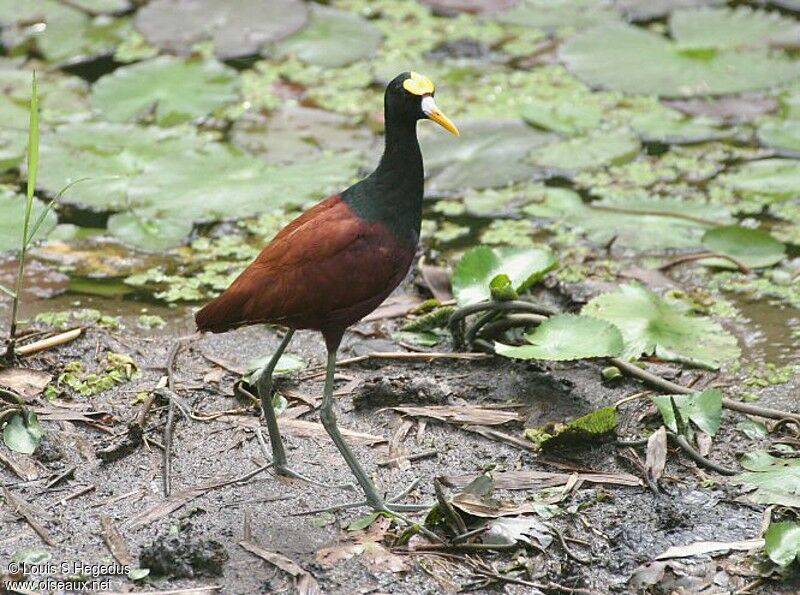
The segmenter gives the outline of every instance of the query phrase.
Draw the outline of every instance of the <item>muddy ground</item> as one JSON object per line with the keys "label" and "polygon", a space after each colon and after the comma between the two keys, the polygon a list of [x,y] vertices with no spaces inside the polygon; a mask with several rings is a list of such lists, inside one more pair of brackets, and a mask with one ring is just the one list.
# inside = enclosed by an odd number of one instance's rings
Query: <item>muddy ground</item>
{"label": "muddy ground", "polygon": [[[265,464],[254,430],[260,420],[254,404],[233,395],[238,370],[277,347],[277,330],[254,326],[221,335],[192,335],[188,310],[163,331],[137,332],[89,328],[79,340],[24,360],[26,366],[56,373],[69,361],[80,360],[90,370],[109,352],[130,354],[140,371],[133,380],[94,397],[36,403],[47,436],[34,457],[12,457],[33,479],[27,482],[2,465],[0,476],[5,487],[31,510],[53,542],[49,547],[19,515],[5,507],[0,532],[0,558],[7,560],[25,548],[50,551],[53,563],[113,563],[112,550],[132,567],[159,567],[162,574],[135,583],[124,576],[111,577],[108,588],[117,591],[217,588],[226,593],[294,592],[299,581],[239,546],[249,525],[249,541],[291,560],[311,574],[325,593],[430,593],[463,590],[532,593],[536,587],[488,579],[475,570],[480,559],[500,571],[514,566],[527,570],[516,578],[537,584],[546,592],[615,593],[793,593],[800,584],[761,575],[767,567],[759,553],[727,552],[670,560],[643,567],[671,547],[702,541],[741,541],[759,537],[765,507],[751,504],[733,480],[702,469],[672,449],[658,494],[647,487],[584,483],[576,489],[546,493],[560,514],[544,521],[562,535],[544,550],[520,547],[504,552],[421,552],[423,539],[417,538],[390,553],[394,529],[373,525],[370,535],[385,546],[351,547],[365,532],[346,531],[347,524],[367,514],[365,509],[297,515],[358,498],[347,489],[319,487],[262,471],[243,481],[211,489],[208,485],[246,476]],[[494,358],[477,361],[442,359],[425,362],[369,360],[340,367],[336,409],[342,427],[385,439],[373,446],[356,440],[355,450],[382,489],[390,495],[421,479],[406,501],[424,503],[433,501],[433,477],[478,476],[485,470],[593,471],[642,477],[631,451],[612,442],[542,454],[467,431],[462,426],[402,415],[390,408],[401,405],[488,405],[522,413],[523,420],[494,427],[506,434],[521,436],[522,428],[569,420],[643,390],[635,380],[601,381],[602,362],[537,365]],[[129,426],[143,407],[134,397],[163,383],[170,350],[180,336],[187,338],[175,361],[175,391],[202,420],[176,415],[172,452],[172,511],[164,508],[162,441],[168,413],[165,399],[157,398],[146,420],[146,444],[117,452],[118,459],[104,463],[97,454],[129,438]],[[290,405],[282,417],[285,426],[295,419],[318,423],[317,415],[307,403],[321,396],[324,350],[317,334],[300,331],[288,350],[310,364],[279,382]],[[294,426],[283,433],[292,466],[327,485],[352,481],[338,453],[318,424],[310,431]],[[399,349],[388,337],[397,320],[387,319],[362,323],[346,336],[339,359]],[[739,455],[765,444],[734,428],[744,417],[727,411],[709,457],[734,469]],[[628,438],[643,436],[645,427],[658,425],[647,399],[622,406],[619,433]],[[407,437],[393,442],[408,455],[434,450],[435,455],[411,461],[406,470],[376,464],[390,458],[388,442],[407,419]],[[796,380],[762,392],[761,405],[791,409],[800,383]],[[662,368],[663,374],[700,386],[731,381],[711,374]],[[532,490],[496,491],[493,496],[521,503],[536,497]],[[53,421],[57,411],[83,414],[83,421]],[[74,475],[48,489],[48,481],[74,466]]]}

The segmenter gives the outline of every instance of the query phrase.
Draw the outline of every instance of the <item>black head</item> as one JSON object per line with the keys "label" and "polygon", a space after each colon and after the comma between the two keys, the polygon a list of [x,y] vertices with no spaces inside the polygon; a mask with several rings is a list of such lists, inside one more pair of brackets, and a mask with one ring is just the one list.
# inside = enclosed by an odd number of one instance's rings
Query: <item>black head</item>
{"label": "black head", "polygon": [[432,81],[423,75],[413,72],[404,72],[393,79],[387,86],[385,94],[385,116],[388,124],[389,120],[395,121],[414,122],[421,119],[430,119],[455,135],[459,135],[458,128],[437,107],[434,101],[435,87]]}

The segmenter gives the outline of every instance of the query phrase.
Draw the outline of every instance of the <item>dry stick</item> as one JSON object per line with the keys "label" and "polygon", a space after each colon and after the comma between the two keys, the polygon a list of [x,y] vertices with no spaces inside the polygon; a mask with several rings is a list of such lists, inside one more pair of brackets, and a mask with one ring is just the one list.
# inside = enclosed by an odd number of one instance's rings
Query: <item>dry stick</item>
{"label": "dry stick", "polygon": [[428,450],[423,452],[400,456],[386,460],[378,461],[377,466],[388,466],[396,462],[404,460],[413,461],[438,456],[439,450]]}
{"label": "dry stick", "polygon": [[47,545],[55,547],[56,544],[48,532],[37,520],[33,515],[28,504],[24,501],[16,496],[7,488],[3,487],[2,492],[9,507],[16,513],[22,517]]}
{"label": "dry stick", "polygon": [[[658,389],[669,393],[684,394],[695,394],[697,391],[664,379],[620,358],[609,358],[610,362],[627,374],[636,378]],[[722,398],[723,407],[740,413],[778,420],[785,418],[800,421],[800,414],[738,402],[728,398]]]}
{"label": "dry stick", "polygon": [[[167,421],[164,431],[163,472],[163,484],[165,497],[169,497],[171,489],[171,458],[172,430],[174,421],[175,403],[170,393]],[[167,385],[169,392],[174,393],[175,387],[173,367],[178,353],[181,348],[183,343],[180,339],[171,348],[166,366],[168,381]]]}
{"label": "dry stick", "polygon": [[686,454],[700,466],[711,470],[723,475],[732,476],[737,474],[737,471],[731,469],[713,462],[707,459],[693,448],[685,437],[679,434],[672,432],[668,432],[668,436],[676,442]]}
{"label": "dry stick", "polygon": [[689,254],[678,256],[670,260],[659,266],[657,270],[663,271],[682,263],[711,258],[719,258],[727,260],[734,264],[743,274],[749,274],[751,270],[743,261],[733,256],[719,252],[709,251],[704,252]]}
{"label": "dry stick", "polygon": [[15,353],[19,356],[26,356],[58,346],[72,341],[78,338],[83,333],[83,328],[75,328],[41,340],[16,348]]}

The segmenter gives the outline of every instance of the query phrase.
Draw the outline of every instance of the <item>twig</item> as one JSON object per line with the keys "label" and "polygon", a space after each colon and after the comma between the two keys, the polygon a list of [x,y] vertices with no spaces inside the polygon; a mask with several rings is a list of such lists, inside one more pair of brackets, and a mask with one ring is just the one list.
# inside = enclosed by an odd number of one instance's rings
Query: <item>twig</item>
{"label": "twig", "polygon": [[672,432],[668,432],[668,436],[679,445],[684,452],[694,461],[700,466],[726,476],[732,476],[737,474],[737,471],[728,468],[713,462],[703,456],[692,447],[684,436]]}
{"label": "twig", "polygon": [[752,272],[751,268],[739,259],[731,255],[719,252],[709,251],[697,253],[678,256],[666,262],[658,267],[656,270],[663,271],[682,263],[709,258],[719,258],[727,260],[736,265],[740,272],[747,274]]}
{"label": "twig", "polygon": [[439,450],[429,450],[418,453],[400,456],[391,459],[380,461],[376,464],[379,466],[388,466],[403,460],[413,461],[438,456]]}
{"label": "twig", "polygon": [[18,347],[16,347],[15,352],[18,356],[26,356],[52,348],[72,341],[78,338],[83,333],[83,328],[75,328],[35,342]]}
{"label": "twig", "polygon": [[[611,363],[630,376],[636,377],[643,382],[667,393],[688,394],[696,394],[696,390],[682,386],[662,378],[620,358],[608,358]],[[728,398],[722,398],[722,407],[742,413],[777,420],[787,418],[800,421],[800,414],[794,413],[738,402]]]}
{"label": "twig", "polygon": [[165,497],[169,497],[171,490],[171,459],[172,431],[174,422],[175,408],[175,402],[172,396],[175,391],[174,373],[173,369],[175,361],[183,343],[179,339],[172,347],[169,353],[166,368],[168,381],[167,384],[169,391],[169,401],[167,421],[164,430],[163,473],[163,484]]}
{"label": "twig", "polygon": [[3,487],[2,492],[9,507],[16,513],[22,517],[47,545],[55,547],[56,545],[49,533],[37,520],[33,515],[28,503],[17,497],[7,488]]}

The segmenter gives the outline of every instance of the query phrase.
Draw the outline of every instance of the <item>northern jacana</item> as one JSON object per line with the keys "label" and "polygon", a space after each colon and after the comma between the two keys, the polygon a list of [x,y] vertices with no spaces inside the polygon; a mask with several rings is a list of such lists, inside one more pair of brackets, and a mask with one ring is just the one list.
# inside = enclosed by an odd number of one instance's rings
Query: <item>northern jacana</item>
{"label": "northern jacana", "polygon": [[376,510],[395,511],[409,508],[395,505],[388,506],[342,437],[333,410],[334,371],[337,351],[346,329],[379,306],[406,276],[416,252],[421,224],[424,174],[422,157],[416,134],[417,120],[430,119],[457,136],[459,129],[437,108],[434,98],[435,86],[427,77],[408,71],[394,78],[386,88],[384,100],[385,128],[385,149],[379,164],[373,173],[344,191],[321,202],[283,228],[224,293],[196,313],[196,324],[200,331],[222,332],[239,326],[263,323],[287,326],[289,330],[256,384],[270,437],[275,472],[302,478],[288,467],[272,401],[272,377],[276,364],[297,329],[312,329],[322,332],[327,348],[326,377],[320,415],[321,421],[366,495],[367,504]]}

